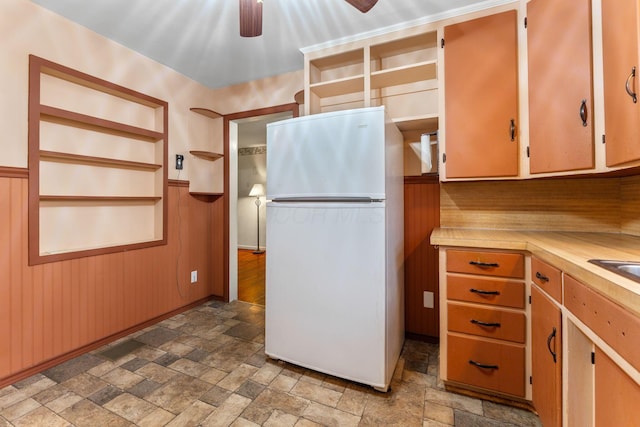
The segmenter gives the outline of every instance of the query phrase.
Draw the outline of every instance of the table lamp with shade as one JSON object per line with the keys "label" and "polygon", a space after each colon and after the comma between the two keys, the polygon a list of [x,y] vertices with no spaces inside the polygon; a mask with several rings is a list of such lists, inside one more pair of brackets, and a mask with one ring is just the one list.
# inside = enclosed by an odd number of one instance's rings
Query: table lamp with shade
{"label": "table lamp with shade", "polygon": [[264,185],[259,183],[255,183],[252,187],[249,193],[249,197],[256,197],[255,203],[257,208],[257,241],[256,250],[252,252],[255,254],[261,254],[265,251],[260,250],[259,239],[259,233],[260,235],[259,226],[260,219],[259,215],[261,202],[260,197],[265,195]]}

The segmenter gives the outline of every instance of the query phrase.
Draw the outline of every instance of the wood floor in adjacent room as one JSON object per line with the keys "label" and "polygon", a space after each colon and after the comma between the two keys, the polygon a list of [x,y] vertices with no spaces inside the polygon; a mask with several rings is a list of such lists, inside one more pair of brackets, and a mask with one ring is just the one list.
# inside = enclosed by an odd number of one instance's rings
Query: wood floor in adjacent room
{"label": "wood floor in adjacent room", "polygon": [[238,300],[246,302],[265,306],[265,267],[266,253],[258,254],[254,254],[252,250],[239,249],[238,252]]}

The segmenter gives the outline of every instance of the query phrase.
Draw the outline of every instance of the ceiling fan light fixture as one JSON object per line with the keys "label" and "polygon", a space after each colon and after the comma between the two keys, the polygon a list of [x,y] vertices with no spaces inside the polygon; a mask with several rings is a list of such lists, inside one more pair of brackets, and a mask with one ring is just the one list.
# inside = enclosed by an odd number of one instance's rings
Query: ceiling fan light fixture
{"label": "ceiling fan light fixture", "polygon": [[376,4],[378,0],[346,0],[347,2],[356,8],[363,13],[365,13],[369,11]]}
{"label": "ceiling fan light fixture", "polygon": [[240,35],[243,37],[254,37],[262,35],[262,0],[239,0],[240,18]]}

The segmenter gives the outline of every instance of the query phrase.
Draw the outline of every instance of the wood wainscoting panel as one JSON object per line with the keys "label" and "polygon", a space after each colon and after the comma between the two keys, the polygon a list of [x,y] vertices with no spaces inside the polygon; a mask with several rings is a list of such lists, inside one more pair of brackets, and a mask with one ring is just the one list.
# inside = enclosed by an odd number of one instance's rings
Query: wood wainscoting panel
{"label": "wood wainscoting panel", "polygon": [[620,178],[586,178],[582,179],[553,179],[517,181],[491,181],[442,183],[441,188],[441,227],[479,228],[484,229],[489,228],[515,230],[527,229],[532,230],[565,231],[620,232],[621,215]]}
{"label": "wood wainscoting panel", "polygon": [[[439,320],[438,251],[429,241],[432,230],[440,225],[440,186],[436,178],[434,181],[405,180],[404,189],[404,222],[405,290],[405,329],[407,333],[431,337],[439,337]],[[424,292],[432,292],[434,296],[434,308],[424,308]]]}
{"label": "wood wainscoting panel", "polygon": [[[103,342],[164,315],[189,306],[213,295],[220,296],[224,287],[222,281],[224,266],[222,197],[191,197],[187,186],[170,184],[168,194],[169,207],[167,245],[28,266],[28,180],[23,177],[0,177],[0,254],[0,388],[38,371],[52,365],[52,361],[62,362],[72,355],[76,356],[98,342]],[[198,270],[198,283],[190,284],[191,270]]]}

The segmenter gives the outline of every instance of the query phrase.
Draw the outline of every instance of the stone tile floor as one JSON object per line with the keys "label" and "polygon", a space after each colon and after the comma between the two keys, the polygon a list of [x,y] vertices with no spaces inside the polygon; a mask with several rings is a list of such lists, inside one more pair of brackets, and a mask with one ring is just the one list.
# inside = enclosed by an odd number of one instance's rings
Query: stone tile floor
{"label": "stone tile floor", "polygon": [[[231,303],[210,302],[173,317],[90,353],[83,355],[0,390],[0,426],[199,426],[404,426],[540,426],[538,418],[529,412],[446,392],[438,380],[438,346],[407,339],[389,392],[383,394],[365,386],[266,358],[264,354],[264,307],[235,301]],[[99,354],[131,338],[138,342],[140,347],[113,362]]]}

